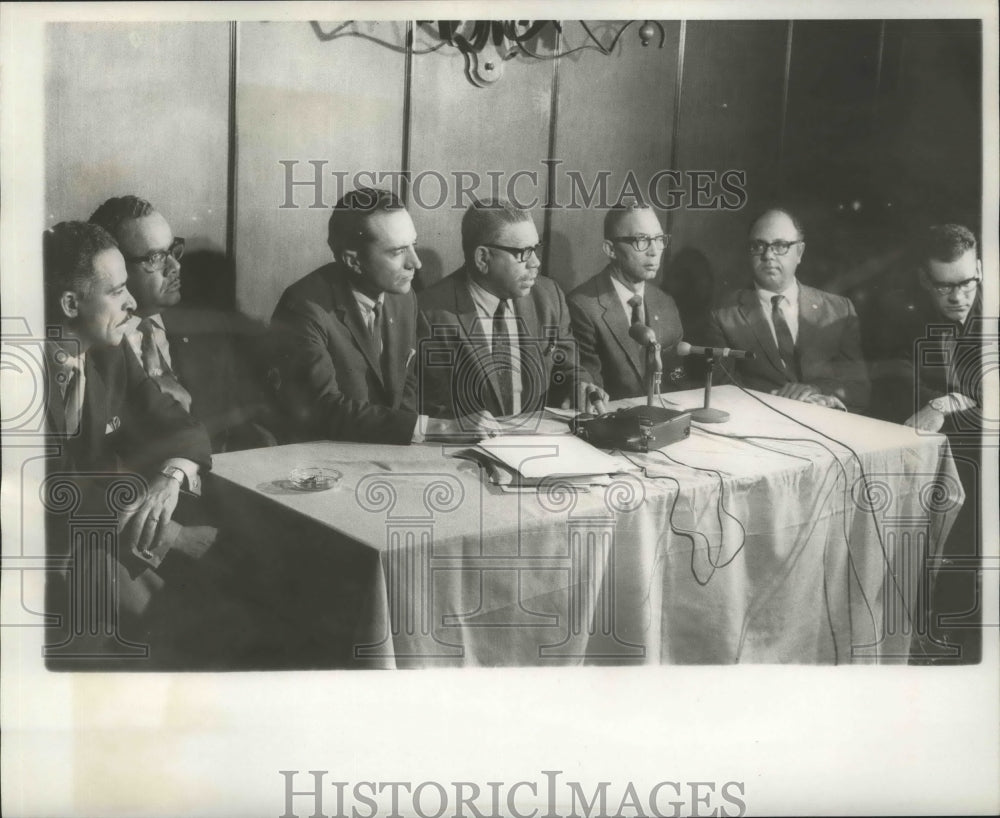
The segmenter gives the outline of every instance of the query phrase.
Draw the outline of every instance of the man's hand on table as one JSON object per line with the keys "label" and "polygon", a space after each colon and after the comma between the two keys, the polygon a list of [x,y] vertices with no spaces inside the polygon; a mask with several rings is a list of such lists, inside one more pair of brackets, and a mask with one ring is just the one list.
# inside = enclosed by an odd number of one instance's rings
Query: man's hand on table
{"label": "man's hand on table", "polygon": [[[576,385],[574,397],[577,412],[590,412],[592,408],[594,413],[599,415],[607,413],[606,401],[610,400],[607,392],[600,387],[590,382],[581,382]],[[575,405],[571,403],[572,398],[568,396],[562,403],[561,408],[569,409]]]}
{"label": "man's hand on table", "polygon": [[934,408],[929,404],[923,407],[915,414],[905,421],[904,425],[911,427],[919,431],[932,432],[938,432],[944,424],[945,416],[942,412]]}
{"label": "man's hand on table", "polygon": [[794,400],[804,401],[811,396],[820,393],[816,387],[806,383],[790,382],[783,385],[781,388],[771,391],[771,394]]}

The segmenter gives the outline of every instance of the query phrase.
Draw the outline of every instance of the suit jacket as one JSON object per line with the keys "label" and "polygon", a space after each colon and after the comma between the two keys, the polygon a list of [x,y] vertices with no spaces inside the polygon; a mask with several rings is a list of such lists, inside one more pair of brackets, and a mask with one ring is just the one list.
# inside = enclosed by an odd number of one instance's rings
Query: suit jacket
{"label": "suit jacket", "polygon": [[191,413],[208,429],[214,453],[271,445],[276,441],[268,429],[274,425],[275,408],[265,386],[267,353],[264,342],[265,327],[239,313],[212,309],[181,306],[165,311],[162,316],[170,350],[171,367],[178,380],[192,395]]}
{"label": "suit jacket", "polygon": [[[574,336],[577,342],[581,364],[608,393],[611,400],[645,395],[648,389],[644,386],[647,354],[644,348],[629,336],[630,323],[612,282],[611,265],[575,289],[567,297]],[[674,299],[647,281],[644,300],[648,325],[654,332],[662,348],[663,374],[660,387],[662,392],[680,388],[684,375],[682,362],[673,349],[683,338],[683,327]]]}
{"label": "suit jacket", "polygon": [[982,407],[981,290],[964,323],[959,324],[939,314],[922,289],[916,292],[896,290],[886,294],[878,304],[878,324],[872,328],[872,412],[876,417],[902,423],[933,399],[951,393],[963,394]]}
{"label": "suit jacket", "polygon": [[[117,472],[125,468],[144,475],[155,472],[164,461],[172,457],[182,457],[194,461],[206,472],[211,466],[211,451],[208,436],[203,426],[192,418],[172,397],[165,395],[147,375],[129,347],[123,343],[117,347],[87,352],[85,368],[86,384],[79,434],[61,440],[61,457],[54,466],[65,471],[98,471]],[[50,430],[59,437],[65,434],[64,403],[50,372],[47,382],[46,412]]]}
{"label": "suit jacket", "polygon": [[336,440],[406,444],[411,442],[417,419],[415,369],[417,308],[415,295],[385,293],[383,311],[383,358],[380,363],[345,270],[334,262],[317,269],[286,289],[272,316],[280,377],[278,395],[300,439],[325,437]]}
{"label": "suit jacket", "polygon": [[[419,297],[420,311],[420,398],[424,413],[453,418],[484,409],[501,416],[499,387],[494,375],[490,350],[486,338],[477,329],[477,311],[469,289],[467,274],[463,267],[422,292]],[[555,281],[539,276],[527,296],[513,299],[514,314],[518,322],[522,388],[521,412],[535,411],[573,394],[576,383],[590,379],[579,365],[565,297]]]}
{"label": "suit jacket", "polygon": [[[815,386],[823,393],[839,397],[851,411],[865,410],[869,402],[870,385],[862,352],[858,319],[852,303],[846,299],[799,283],[799,323],[796,351],[802,382]],[[755,360],[736,360],[735,365],[737,376],[745,387],[762,391],[772,391],[795,379],[782,361],[755,289],[743,289],[730,294],[711,314],[705,346],[737,348],[755,353]]]}

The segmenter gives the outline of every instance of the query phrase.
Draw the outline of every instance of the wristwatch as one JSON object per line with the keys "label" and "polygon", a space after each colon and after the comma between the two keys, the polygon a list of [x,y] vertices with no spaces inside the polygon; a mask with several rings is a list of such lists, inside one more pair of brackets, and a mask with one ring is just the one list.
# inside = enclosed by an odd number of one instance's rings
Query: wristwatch
{"label": "wristwatch", "polygon": [[177,481],[180,486],[183,486],[186,478],[185,472],[181,469],[175,466],[165,466],[161,471],[162,474]]}

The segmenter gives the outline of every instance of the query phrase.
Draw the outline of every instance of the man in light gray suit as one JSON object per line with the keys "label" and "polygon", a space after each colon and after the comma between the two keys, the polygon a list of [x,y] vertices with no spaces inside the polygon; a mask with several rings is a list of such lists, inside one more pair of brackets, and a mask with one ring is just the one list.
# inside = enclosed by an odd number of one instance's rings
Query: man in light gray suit
{"label": "man in light gray suit", "polygon": [[859,321],[850,300],[799,283],[795,275],[805,251],[805,235],[799,220],[786,209],[772,208],[763,213],[751,226],[748,246],[755,286],[731,293],[712,313],[704,344],[714,347],[730,347],[755,353],[754,360],[737,360],[735,378],[745,387],[794,399],[862,412],[869,402],[870,384],[861,350]]}

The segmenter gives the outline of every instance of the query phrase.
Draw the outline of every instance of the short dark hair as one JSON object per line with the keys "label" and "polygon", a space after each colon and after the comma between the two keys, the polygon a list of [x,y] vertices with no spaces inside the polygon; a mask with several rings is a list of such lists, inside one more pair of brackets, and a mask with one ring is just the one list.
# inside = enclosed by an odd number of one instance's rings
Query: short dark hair
{"label": "short dark hair", "polygon": [[334,206],[328,224],[328,244],[335,254],[346,249],[358,249],[361,244],[370,238],[367,228],[367,221],[376,213],[406,210],[398,197],[392,191],[363,187],[348,192]]}
{"label": "short dark hair", "polygon": [[951,262],[955,261],[971,250],[976,253],[977,241],[974,234],[967,227],[957,224],[932,225],[925,230],[918,242],[918,260],[922,267],[928,261]]}
{"label": "short dark hair", "polygon": [[43,269],[46,315],[47,323],[60,323],[64,318],[60,303],[63,292],[72,291],[85,295],[90,292],[94,278],[93,259],[102,251],[118,247],[112,236],[99,225],[77,221],[66,221],[55,225],[43,233]]}
{"label": "short dark hair", "polygon": [[100,226],[117,240],[120,239],[120,229],[122,224],[127,221],[142,218],[150,215],[156,211],[150,202],[133,195],[108,198],[90,215],[89,222]]}
{"label": "short dark hair", "polygon": [[619,204],[609,208],[605,215],[603,225],[603,233],[604,239],[610,240],[616,237],[622,223],[629,214],[652,209],[647,204],[640,202],[627,205],[623,204]]}
{"label": "short dark hair", "polygon": [[800,241],[805,241],[806,237],[806,232],[802,222],[795,212],[785,205],[781,203],[774,203],[768,205],[757,211],[754,217],[749,223],[747,230],[748,236],[756,223],[769,213],[776,212],[786,215],[792,223],[798,235]]}
{"label": "short dark hair", "polygon": [[533,222],[529,211],[513,206],[504,199],[474,200],[466,210],[461,223],[461,233],[463,252],[467,264],[472,265],[475,249],[479,246],[490,243],[505,225]]}

